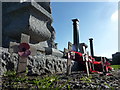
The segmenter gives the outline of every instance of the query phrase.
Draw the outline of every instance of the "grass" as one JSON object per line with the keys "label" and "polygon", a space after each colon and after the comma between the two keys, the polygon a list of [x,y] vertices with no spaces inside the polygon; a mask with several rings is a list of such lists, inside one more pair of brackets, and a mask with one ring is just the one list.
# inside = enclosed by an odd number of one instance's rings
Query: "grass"
{"label": "grass", "polygon": [[60,85],[56,84],[60,81],[60,77],[58,76],[52,75],[40,76],[42,77],[38,76],[28,76],[24,75],[26,76],[21,76],[17,75],[15,71],[8,71],[6,72],[5,72],[3,77],[4,77],[3,87],[5,90],[5,86],[7,88],[37,88],[35,89],[42,88],[40,89],[45,88],[53,88],[57,90],[61,89],[62,88],[67,85],[69,81],[64,82]]}
{"label": "grass", "polygon": [[80,78],[80,81],[82,81],[86,83],[92,83],[92,79],[91,81],[92,77],[93,76],[85,77],[87,76],[82,76],[84,77]]}
{"label": "grass", "polygon": [[[32,88],[33,90],[36,89],[49,89],[53,90],[51,89],[60,90],[66,88],[69,90],[71,90],[72,85],[68,84],[72,81],[73,81],[73,78],[69,78],[65,80],[61,80],[62,77],[60,76],[55,75],[53,74],[54,75],[38,76],[25,76],[27,75],[21,76],[17,75],[15,71],[8,71],[4,74],[3,78],[4,76],[3,82],[4,80],[3,85],[3,89],[14,88],[18,88],[16,89],[23,88]],[[93,76],[91,75],[88,77],[86,76],[82,76],[81,79],[80,77],[78,81],[82,83],[90,84],[91,83],[98,84],[102,84],[98,82],[99,83],[96,83]],[[120,68],[120,65],[112,65],[112,67],[116,69]],[[104,85],[108,86],[108,87],[112,89],[114,88],[110,86],[110,85],[105,82]],[[102,79],[104,78],[102,77],[101,77]]]}
{"label": "grass", "polygon": [[116,70],[120,69],[120,65],[112,65],[110,66]]}

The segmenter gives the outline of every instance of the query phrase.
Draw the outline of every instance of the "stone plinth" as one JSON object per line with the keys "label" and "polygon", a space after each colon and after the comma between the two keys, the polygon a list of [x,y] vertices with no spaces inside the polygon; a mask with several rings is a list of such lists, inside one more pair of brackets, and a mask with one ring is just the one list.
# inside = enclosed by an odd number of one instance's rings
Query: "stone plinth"
{"label": "stone plinth", "polygon": [[4,2],[3,5],[2,9],[3,13],[3,21],[2,19],[3,27],[3,36],[2,40],[3,45],[1,46],[6,47],[10,46],[9,45],[9,42],[12,41],[20,42],[20,37],[21,33],[24,33],[30,35],[30,42],[35,44],[36,43],[37,43],[48,40],[51,38],[51,32],[54,31],[52,25],[51,27],[52,19],[50,5],[50,3],[48,2],[43,2],[39,3],[35,2],[26,2],[22,3],[16,2],[10,2],[8,3]]}

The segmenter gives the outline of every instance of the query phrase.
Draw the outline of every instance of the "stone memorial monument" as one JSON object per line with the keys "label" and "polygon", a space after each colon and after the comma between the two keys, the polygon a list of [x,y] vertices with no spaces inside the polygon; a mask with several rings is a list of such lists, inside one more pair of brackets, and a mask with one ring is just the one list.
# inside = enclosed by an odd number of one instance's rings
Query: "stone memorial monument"
{"label": "stone memorial monument", "polygon": [[[51,24],[53,20],[52,19],[50,6],[50,2],[25,2],[21,3],[17,2],[4,2],[2,7],[3,11],[2,15],[3,17],[3,35],[2,45],[3,47],[7,47],[9,46],[9,42],[12,41],[20,42],[20,37],[22,32],[23,33],[29,35],[30,35],[30,43],[35,44],[36,44],[43,41],[53,41],[48,44],[53,43],[54,37],[53,31],[55,34],[55,31]],[[51,36],[52,34],[52,38]]]}
{"label": "stone memorial monument", "polygon": [[36,74],[39,75],[48,73],[65,72],[66,72],[67,64],[67,59],[62,58],[63,56],[63,52],[59,51],[57,48],[57,43],[54,42],[56,35],[56,33],[52,25],[51,25],[53,21],[50,4],[50,2],[39,2],[33,1],[35,2],[2,2],[2,17],[3,15],[2,20],[2,49],[0,49],[0,57],[2,65],[1,67],[1,71],[2,75],[5,71],[12,70],[16,70],[18,66],[17,67],[17,63],[19,63],[19,58],[17,53],[13,53],[12,56],[9,51],[8,53],[8,49],[10,46],[10,42],[21,43],[21,35],[22,33],[27,35],[30,36],[29,45],[36,48],[36,55],[34,56],[28,56],[27,61],[28,75],[32,75]]}

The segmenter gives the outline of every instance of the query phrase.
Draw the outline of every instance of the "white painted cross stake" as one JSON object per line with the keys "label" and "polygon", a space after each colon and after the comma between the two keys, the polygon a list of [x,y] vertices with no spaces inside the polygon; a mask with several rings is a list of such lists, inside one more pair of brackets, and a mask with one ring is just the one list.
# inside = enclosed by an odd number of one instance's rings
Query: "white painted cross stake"
{"label": "white painted cross stake", "polygon": [[68,53],[67,66],[67,75],[71,74],[71,61],[72,61],[70,57],[70,52],[72,49],[72,43],[70,42],[68,42]]}
{"label": "white painted cross stake", "polygon": [[15,42],[10,42],[9,52],[12,54],[13,53],[18,53],[19,57],[17,68],[17,73],[22,73],[26,71],[27,61],[29,55],[35,55],[36,53],[36,48],[34,46],[30,45],[29,44],[30,36],[29,36],[25,34],[21,34],[21,43],[19,44]]}
{"label": "white painted cross stake", "polygon": [[80,50],[82,51],[83,55],[83,61],[85,61],[86,70],[87,72],[87,76],[89,76],[89,72],[88,61],[89,58],[88,57],[86,49],[88,47],[84,44],[86,43],[81,43],[80,46]]}

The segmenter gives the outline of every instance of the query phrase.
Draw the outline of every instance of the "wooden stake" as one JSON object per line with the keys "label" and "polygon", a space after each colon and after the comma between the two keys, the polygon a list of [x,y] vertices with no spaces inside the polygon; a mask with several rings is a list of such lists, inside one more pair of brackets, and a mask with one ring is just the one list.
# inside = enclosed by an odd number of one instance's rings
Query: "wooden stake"
{"label": "wooden stake", "polygon": [[89,76],[89,72],[88,61],[88,55],[87,55],[85,46],[83,46],[83,50],[84,54],[83,59],[85,62],[86,69],[87,73],[87,76]]}
{"label": "wooden stake", "polygon": [[70,52],[72,49],[72,43],[70,42],[68,42],[68,53],[67,66],[67,75],[71,74],[71,61],[72,61],[70,57]]}

